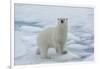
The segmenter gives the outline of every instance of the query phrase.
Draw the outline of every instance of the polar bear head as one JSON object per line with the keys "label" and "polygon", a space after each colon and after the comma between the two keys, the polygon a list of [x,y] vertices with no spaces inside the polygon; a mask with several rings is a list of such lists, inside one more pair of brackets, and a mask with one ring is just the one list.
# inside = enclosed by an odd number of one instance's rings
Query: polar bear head
{"label": "polar bear head", "polygon": [[68,18],[58,18],[57,21],[58,19],[58,23],[57,28],[59,28],[59,30],[66,30],[66,29],[68,25]]}
{"label": "polar bear head", "polygon": [[66,24],[68,22],[68,18],[58,18],[58,24]]}
{"label": "polar bear head", "polygon": [[65,27],[68,21],[68,18],[58,18],[58,25],[65,25]]}

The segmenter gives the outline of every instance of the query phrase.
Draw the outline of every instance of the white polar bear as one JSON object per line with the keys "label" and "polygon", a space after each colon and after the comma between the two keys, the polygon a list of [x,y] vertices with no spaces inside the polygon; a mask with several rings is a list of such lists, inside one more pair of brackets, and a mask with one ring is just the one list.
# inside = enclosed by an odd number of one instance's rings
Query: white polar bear
{"label": "white polar bear", "polygon": [[55,48],[57,53],[61,55],[62,54],[68,53],[66,52],[68,51],[64,51],[64,45],[66,41],[67,33],[67,27],[68,19],[66,18],[58,18],[58,23],[56,27],[49,28],[39,33],[39,35],[37,39],[38,49],[37,48],[37,53],[41,55],[41,57],[46,58],[48,57],[47,53],[48,55],[48,48],[52,48],[51,47]]}

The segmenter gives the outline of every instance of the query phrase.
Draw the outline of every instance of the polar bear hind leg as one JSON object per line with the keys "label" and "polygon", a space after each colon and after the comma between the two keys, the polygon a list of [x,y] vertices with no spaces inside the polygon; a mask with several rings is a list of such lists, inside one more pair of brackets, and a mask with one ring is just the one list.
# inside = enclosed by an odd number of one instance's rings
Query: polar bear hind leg
{"label": "polar bear hind leg", "polygon": [[48,49],[47,45],[43,44],[42,43],[43,47],[42,45],[39,50],[40,50],[40,56],[43,58],[48,58],[48,54],[47,56],[48,52]]}

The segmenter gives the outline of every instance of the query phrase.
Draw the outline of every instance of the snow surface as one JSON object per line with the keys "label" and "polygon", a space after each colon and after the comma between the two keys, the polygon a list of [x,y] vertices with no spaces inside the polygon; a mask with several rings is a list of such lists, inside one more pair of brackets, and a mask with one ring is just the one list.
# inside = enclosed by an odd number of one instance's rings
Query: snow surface
{"label": "snow surface", "polygon": [[[94,38],[93,21],[94,13],[93,8],[80,8],[66,7],[48,6],[29,5],[20,4],[15,4],[15,45],[14,49],[15,53],[14,59],[15,61],[15,65],[29,64],[33,64],[50,63],[68,62],[77,61],[93,61],[94,57]],[[38,56],[36,53],[36,50],[38,46],[37,45],[37,41],[36,41],[38,33],[46,28],[54,26],[56,26],[58,17],[68,17],[68,37],[65,46],[65,50],[69,51],[67,52],[69,53],[60,56],[56,54],[55,49],[51,48],[48,52],[48,57],[49,55],[50,59],[42,59],[39,54]]]}

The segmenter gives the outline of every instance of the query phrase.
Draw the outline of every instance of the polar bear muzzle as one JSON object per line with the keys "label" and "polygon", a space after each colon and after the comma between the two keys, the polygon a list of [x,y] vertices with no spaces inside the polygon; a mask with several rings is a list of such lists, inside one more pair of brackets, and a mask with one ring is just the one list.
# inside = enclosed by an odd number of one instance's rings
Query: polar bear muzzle
{"label": "polar bear muzzle", "polygon": [[64,23],[63,19],[62,21],[61,19],[61,23]]}

